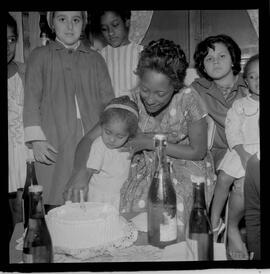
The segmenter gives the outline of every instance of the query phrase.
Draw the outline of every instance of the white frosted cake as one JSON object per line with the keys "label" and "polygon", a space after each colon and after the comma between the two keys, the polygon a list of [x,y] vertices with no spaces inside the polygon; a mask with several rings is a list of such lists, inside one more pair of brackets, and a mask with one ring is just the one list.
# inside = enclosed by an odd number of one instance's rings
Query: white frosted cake
{"label": "white frosted cake", "polygon": [[131,231],[127,221],[119,215],[118,211],[112,206],[108,204],[88,202],[85,202],[85,210],[80,207],[80,203],[67,203],[64,205],[50,210],[46,218],[47,223],[52,239],[53,246],[65,250],[78,250],[105,247],[125,238],[126,237],[132,238],[130,243],[137,239],[137,232]]}

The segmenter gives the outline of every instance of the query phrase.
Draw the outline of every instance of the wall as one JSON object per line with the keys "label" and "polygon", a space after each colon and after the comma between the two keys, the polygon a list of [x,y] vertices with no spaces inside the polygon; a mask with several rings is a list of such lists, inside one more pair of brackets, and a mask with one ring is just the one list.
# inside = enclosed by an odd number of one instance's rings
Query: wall
{"label": "wall", "polygon": [[143,46],[147,44],[152,40],[155,40],[160,38],[164,38],[172,40],[181,45],[190,63],[191,67],[193,66],[193,56],[196,45],[203,39],[208,36],[223,33],[232,37],[239,45],[242,51],[243,58],[247,58],[252,55],[258,52],[258,38],[246,10],[192,10],[188,11],[184,10],[155,10],[153,14],[152,20],[148,30],[142,42]]}

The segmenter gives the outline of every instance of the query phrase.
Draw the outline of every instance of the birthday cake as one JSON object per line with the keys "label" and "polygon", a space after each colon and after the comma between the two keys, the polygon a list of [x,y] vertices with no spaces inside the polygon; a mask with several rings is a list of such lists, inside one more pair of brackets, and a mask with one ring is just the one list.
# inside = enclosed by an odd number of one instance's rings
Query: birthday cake
{"label": "birthday cake", "polygon": [[78,257],[84,258],[91,257],[103,254],[105,251],[116,248],[126,247],[132,244],[137,238],[137,231],[131,222],[127,222],[124,218],[120,216],[117,210],[112,206],[108,204],[88,202],[84,202],[85,208],[81,208],[79,203],[73,203],[69,202],[62,206],[53,209],[49,211],[46,217],[46,221],[50,232],[55,253],[56,252],[69,254]]}

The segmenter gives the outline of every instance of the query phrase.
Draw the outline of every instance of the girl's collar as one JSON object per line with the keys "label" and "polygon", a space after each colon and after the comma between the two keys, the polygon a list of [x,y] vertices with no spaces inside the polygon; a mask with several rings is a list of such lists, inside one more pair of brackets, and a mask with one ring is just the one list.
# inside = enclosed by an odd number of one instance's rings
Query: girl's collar
{"label": "girl's collar", "polygon": [[79,41],[81,40],[76,41],[78,42],[72,46],[69,46],[65,44],[60,40],[56,37],[55,40],[61,44],[67,49],[70,49],[75,50],[79,47],[81,42]]}

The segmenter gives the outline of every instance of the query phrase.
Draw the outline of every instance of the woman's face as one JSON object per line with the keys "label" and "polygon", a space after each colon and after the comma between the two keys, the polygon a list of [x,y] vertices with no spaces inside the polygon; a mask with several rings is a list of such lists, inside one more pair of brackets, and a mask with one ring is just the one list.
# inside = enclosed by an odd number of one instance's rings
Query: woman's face
{"label": "woman's face", "polygon": [[114,48],[125,45],[129,43],[128,37],[129,27],[129,19],[125,22],[123,21],[121,17],[113,12],[108,11],[102,16],[101,17],[101,30],[103,35],[104,35],[106,42]]}
{"label": "woman's face", "polygon": [[144,71],[144,72],[140,80],[140,95],[143,103],[147,111],[152,114],[159,112],[165,108],[170,101],[174,93],[174,88],[171,83],[169,78],[165,74],[148,69]]}
{"label": "woman's face", "polygon": [[7,26],[7,62],[8,64],[14,59],[16,51],[16,46],[17,38],[15,34],[14,33],[13,28],[12,28],[9,26]]}
{"label": "woman's face", "polygon": [[232,61],[231,56],[226,46],[222,43],[215,43],[214,46],[214,50],[210,48],[209,48],[207,56],[204,59],[204,67],[207,74],[214,80],[219,80],[225,78],[228,74],[233,74],[232,67]]}
{"label": "woman's face", "polygon": [[251,91],[257,95],[261,94],[260,93],[259,82],[259,61],[257,60],[253,62],[252,62],[249,66],[246,79],[248,86]]}
{"label": "woman's face", "polygon": [[75,45],[78,41],[82,32],[83,20],[81,11],[56,11],[54,15],[53,20],[53,24],[56,35],[57,38],[66,45],[71,47]]}
{"label": "woman's face", "polygon": [[112,119],[106,123],[102,125],[102,136],[101,134],[104,144],[110,149],[116,149],[122,147],[126,142],[129,137],[129,133],[127,131],[126,127],[126,123],[122,121],[119,119]]}

